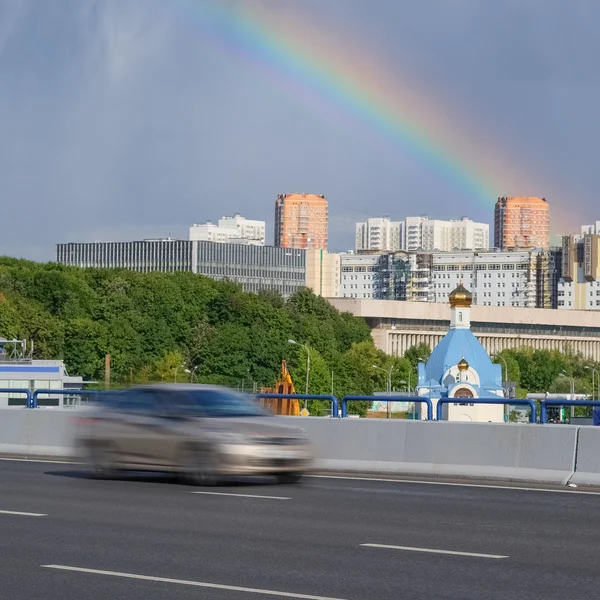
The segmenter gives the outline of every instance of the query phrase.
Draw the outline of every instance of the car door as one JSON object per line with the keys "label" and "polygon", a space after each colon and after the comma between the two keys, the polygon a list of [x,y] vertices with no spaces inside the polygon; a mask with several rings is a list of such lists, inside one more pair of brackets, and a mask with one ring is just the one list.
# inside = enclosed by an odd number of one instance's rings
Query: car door
{"label": "car door", "polygon": [[157,394],[155,390],[141,388],[128,391],[127,400],[124,404],[123,421],[121,431],[122,438],[119,443],[123,457],[124,462],[142,466],[156,465],[158,453],[156,447],[160,445],[161,430],[160,421],[157,417]]}

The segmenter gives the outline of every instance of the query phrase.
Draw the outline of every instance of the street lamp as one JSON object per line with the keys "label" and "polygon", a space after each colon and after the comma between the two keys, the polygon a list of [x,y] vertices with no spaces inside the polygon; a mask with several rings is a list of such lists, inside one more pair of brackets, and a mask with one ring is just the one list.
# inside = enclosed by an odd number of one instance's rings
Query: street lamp
{"label": "street lamp", "polygon": [[[426,364],[428,360],[423,357],[419,357],[418,359],[418,363],[419,362]],[[431,381],[429,378],[428,382],[429,386],[429,398],[431,401]]]}
{"label": "street lamp", "polygon": [[[294,340],[290,339],[289,338],[288,343],[294,345],[298,345],[302,347],[306,350],[307,354],[306,382],[305,383],[305,394],[308,395],[309,391],[309,385],[310,363],[310,350],[308,346],[303,344],[300,344]],[[306,399],[305,401],[305,408],[306,406]]]}
{"label": "street lamp", "polygon": [[[565,371],[563,370],[559,375],[560,377],[564,377],[570,380],[571,390],[571,400],[574,400],[575,388],[575,379],[571,376],[567,375]],[[575,408],[573,405],[571,408],[571,418],[574,418],[575,414]]]}
{"label": "street lamp", "polygon": [[497,354],[491,356],[493,357],[493,358],[501,360],[505,368],[504,377],[504,382],[508,381],[508,369],[506,361],[503,357]]}
{"label": "street lamp", "polygon": [[594,399],[595,390],[596,390],[595,376],[599,374],[598,381],[598,394],[600,397],[600,375],[597,370],[593,367],[588,366],[584,366],[584,369],[593,371],[592,372],[592,399]]}
{"label": "street lamp", "polygon": [[189,369],[185,369],[184,373],[190,374],[190,383],[193,383],[193,379],[195,375],[195,373],[198,367],[196,365],[192,370]]}
{"label": "street lamp", "polygon": [[[389,370],[383,368],[376,365],[372,365],[374,369],[380,370],[387,374],[387,392],[388,396],[391,396],[392,388],[392,372],[394,368],[392,364]],[[388,418],[391,418],[391,404],[388,399],[387,406],[387,410]]]}

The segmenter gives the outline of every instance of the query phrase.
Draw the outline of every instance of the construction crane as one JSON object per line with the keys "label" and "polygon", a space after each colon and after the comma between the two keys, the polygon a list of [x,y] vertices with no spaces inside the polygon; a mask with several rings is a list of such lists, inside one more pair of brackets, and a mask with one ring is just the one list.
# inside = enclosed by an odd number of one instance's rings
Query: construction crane
{"label": "construction crane", "polygon": [[[295,416],[299,416],[300,412],[299,401],[294,399],[276,398],[269,398],[267,399],[260,399],[261,404],[275,414],[280,415]],[[260,393],[270,393],[295,394],[296,392],[294,385],[287,366],[287,361],[283,360],[281,364],[281,370],[279,379],[273,388],[263,388]]]}

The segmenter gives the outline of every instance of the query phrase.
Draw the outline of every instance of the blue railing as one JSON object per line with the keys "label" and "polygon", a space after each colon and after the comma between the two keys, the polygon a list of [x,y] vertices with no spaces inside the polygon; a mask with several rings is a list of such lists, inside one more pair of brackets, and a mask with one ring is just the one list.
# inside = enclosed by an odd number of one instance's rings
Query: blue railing
{"label": "blue railing", "polygon": [[32,397],[32,401],[31,408],[38,408],[38,397],[40,394],[51,395],[77,395],[81,396],[85,395],[90,396],[99,396],[101,392],[96,390],[74,389],[36,389],[33,393]]}
{"label": "blue railing", "polygon": [[433,406],[431,400],[427,397],[419,396],[415,397],[399,396],[360,396],[350,395],[344,397],[341,402],[342,413],[342,417],[347,417],[347,402],[356,401],[387,402],[392,402],[417,403],[426,404],[427,408],[427,420],[433,420]]}
{"label": "blue railing", "polygon": [[600,402],[597,400],[576,400],[554,399],[548,399],[541,402],[540,421],[543,425],[547,423],[547,406],[571,406],[600,407]]}
{"label": "blue railing", "polygon": [[332,416],[337,418],[339,409],[338,400],[334,395],[320,395],[292,394],[270,393],[262,393],[257,395],[254,397],[261,399],[283,399],[306,400],[323,400],[331,402],[332,408]]}
{"label": "blue railing", "polygon": [[462,398],[440,398],[437,403],[436,410],[436,419],[439,421],[443,420],[443,406],[446,404],[478,404],[501,405],[514,405],[529,406],[530,410],[530,423],[536,423],[537,419],[537,413],[535,401],[531,400],[519,399],[484,398]]}
{"label": "blue railing", "polygon": [[33,407],[32,400],[32,395],[30,390],[25,388],[0,388],[0,393],[7,394],[22,394],[26,396],[26,407],[29,408]]}

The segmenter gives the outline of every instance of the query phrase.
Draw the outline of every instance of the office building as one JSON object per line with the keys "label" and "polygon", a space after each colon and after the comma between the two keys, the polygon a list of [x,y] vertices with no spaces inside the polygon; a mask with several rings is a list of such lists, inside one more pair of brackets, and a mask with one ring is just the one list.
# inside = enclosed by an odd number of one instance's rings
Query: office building
{"label": "office building", "polygon": [[544,251],[538,250],[503,252],[496,251],[478,252],[467,251],[453,252],[406,252],[359,254],[343,254],[341,258],[342,277],[339,297],[345,298],[370,299],[446,303],[450,292],[462,282],[473,291],[473,304],[485,306],[508,306],[538,308],[556,308],[558,304],[558,284],[561,266],[561,251],[557,249]]}
{"label": "office building", "polygon": [[556,306],[557,278],[551,270],[556,268],[556,261],[549,251],[544,251],[539,250],[503,252],[498,251],[478,252],[433,253],[433,267],[432,280],[435,302],[447,302],[449,294],[461,282],[473,292],[473,305],[486,306],[505,306],[535,308],[552,308]]}
{"label": "office building", "polygon": [[128,269],[140,272],[165,272],[186,271],[203,275],[216,280],[229,280],[239,283],[245,291],[254,292],[265,289],[274,290],[287,297],[306,286],[306,251],[248,244],[164,239],[133,242],[71,243],[57,245],[57,262],[67,265],[83,267]]}
{"label": "office building", "polygon": [[141,272],[161,272],[192,271],[192,245],[190,241],[166,239],[121,242],[66,243],[57,245],[57,263],[86,268],[126,269]]}
{"label": "office building", "polygon": [[457,250],[487,250],[489,246],[489,225],[484,223],[477,223],[464,216],[460,219],[444,220],[430,219],[426,216],[406,217],[404,228],[405,232],[403,250],[411,252],[417,251],[446,252]]}
{"label": "office building", "polygon": [[339,297],[341,289],[341,255],[338,253],[330,253],[326,250],[320,249],[309,249],[305,251],[306,253],[306,287],[310,289],[317,295],[329,298]]}
{"label": "office building", "polygon": [[266,227],[264,221],[250,220],[238,214],[231,216],[225,216],[219,219],[218,224],[215,224],[210,221],[202,224],[195,224],[190,228],[189,237],[190,241],[209,241],[223,243],[229,242],[238,243],[245,243],[253,245],[265,245],[265,233]]}
{"label": "office building", "polygon": [[[562,269],[561,278],[558,284],[558,309],[591,310],[600,310],[600,233],[585,233],[581,235],[575,235],[563,236],[562,243]],[[581,230],[598,231],[597,226],[586,226]]]}
{"label": "office building", "polygon": [[365,222],[360,222],[356,224],[356,237],[355,248],[356,252],[372,251],[389,252],[399,251],[406,247],[405,230],[406,225],[404,221],[392,221],[387,217],[381,218],[370,218]]}
{"label": "office building", "polygon": [[[488,354],[493,355],[508,349],[529,348],[577,353],[589,360],[600,361],[600,325],[597,315],[588,311],[536,309],[507,306],[473,306],[470,313],[471,329]],[[364,318],[370,327],[372,337],[377,347],[388,354],[402,357],[408,349],[419,344],[426,344],[433,350],[449,330],[450,322],[446,303],[396,302],[370,299],[339,298],[328,300],[337,309]]]}
{"label": "office building", "polygon": [[229,280],[240,284],[245,291],[255,293],[261,290],[273,290],[279,292],[285,299],[306,286],[306,252],[299,250],[279,248],[271,246],[261,246],[237,244],[227,244],[201,241],[195,243],[193,268],[193,272],[218,280]]}
{"label": "office building", "polygon": [[545,198],[520,196],[516,197],[500,197],[495,205],[494,224],[494,247],[499,249],[506,250],[518,248],[534,248],[549,249],[549,206]]}
{"label": "office building", "polygon": [[328,202],[323,195],[292,193],[294,194],[278,194],[275,206],[275,228],[274,245],[283,248],[310,249],[327,249],[328,239]]}

